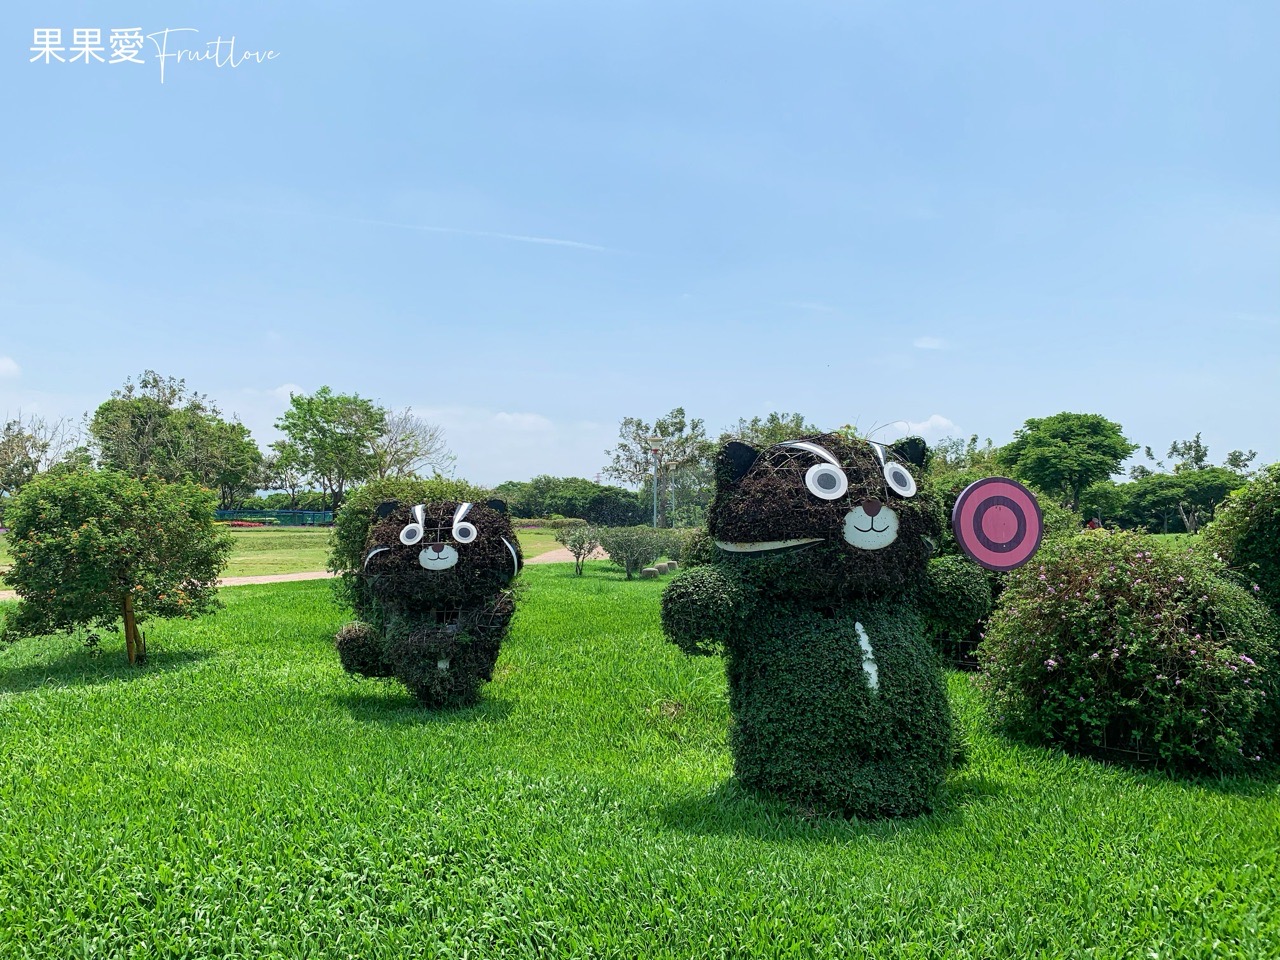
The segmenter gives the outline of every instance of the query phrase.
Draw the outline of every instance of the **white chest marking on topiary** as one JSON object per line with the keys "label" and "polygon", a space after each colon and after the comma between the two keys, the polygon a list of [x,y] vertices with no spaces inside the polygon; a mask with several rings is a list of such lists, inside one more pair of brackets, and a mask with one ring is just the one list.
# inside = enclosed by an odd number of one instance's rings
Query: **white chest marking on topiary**
{"label": "white chest marking on topiary", "polygon": [[459,558],[457,550],[449,544],[431,545],[421,550],[419,554],[419,562],[422,567],[428,570],[437,571],[451,568],[457,564]]}
{"label": "white chest marking on topiary", "polygon": [[862,550],[876,550],[886,547],[895,541],[898,533],[899,523],[896,513],[889,507],[883,506],[872,516],[867,514],[860,504],[846,515],[843,534],[845,541]]}
{"label": "white chest marking on topiary", "polygon": [[802,538],[785,540],[736,543],[724,541],[716,541],[716,546],[725,552],[742,553],[765,552],[814,543],[821,542],[821,538]]}
{"label": "white chest marking on topiary", "polygon": [[874,653],[866,631],[861,622],[855,622],[855,629],[863,654],[862,668],[867,675],[869,684],[872,690],[878,690],[878,668],[874,658]]}

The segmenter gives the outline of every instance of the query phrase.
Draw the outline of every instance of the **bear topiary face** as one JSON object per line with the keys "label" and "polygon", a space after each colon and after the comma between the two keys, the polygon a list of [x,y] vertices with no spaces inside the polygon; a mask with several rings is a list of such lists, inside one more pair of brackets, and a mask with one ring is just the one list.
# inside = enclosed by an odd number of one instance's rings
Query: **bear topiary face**
{"label": "bear topiary face", "polygon": [[875,596],[904,590],[920,580],[939,539],[942,524],[935,502],[917,483],[913,470],[923,468],[927,448],[917,437],[889,446],[827,434],[774,445],[762,452],[736,441],[726,445],[718,456],[716,494],[708,515],[708,531],[723,558],[754,568],[765,585],[772,583],[780,592],[832,596]]}
{"label": "bear topiary face", "polygon": [[501,500],[483,504],[448,501],[410,506],[391,501],[381,505],[367,541],[363,572],[370,595],[401,612],[462,611],[492,603],[494,594],[510,584],[522,565],[521,550]]}

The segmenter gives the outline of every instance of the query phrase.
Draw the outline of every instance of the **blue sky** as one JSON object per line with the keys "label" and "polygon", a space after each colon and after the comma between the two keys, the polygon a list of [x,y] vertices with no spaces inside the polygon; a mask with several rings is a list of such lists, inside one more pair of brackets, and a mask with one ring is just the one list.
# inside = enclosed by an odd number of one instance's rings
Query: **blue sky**
{"label": "blue sky", "polygon": [[[1068,410],[1103,413],[1158,451],[1201,430],[1215,462],[1238,446],[1280,460],[1280,57],[1280,5],[1219,3],[562,2],[363,4],[53,2],[7,2],[0,17],[0,73],[7,148],[0,152],[0,412],[79,416],[143,368],[183,377],[269,441],[290,389],[355,391],[444,424],[462,476],[486,484],[544,473],[594,476],[625,415],[651,419],[680,404],[714,433],[740,418],[796,409],[823,427],[913,423],[930,438],[975,433],[1004,443],[1026,418]],[[235,52],[276,50],[275,59],[232,66],[166,59],[163,85],[152,41],[139,63],[28,63],[35,29],[56,27],[70,48],[74,28],[171,30],[168,52],[235,36]]]}

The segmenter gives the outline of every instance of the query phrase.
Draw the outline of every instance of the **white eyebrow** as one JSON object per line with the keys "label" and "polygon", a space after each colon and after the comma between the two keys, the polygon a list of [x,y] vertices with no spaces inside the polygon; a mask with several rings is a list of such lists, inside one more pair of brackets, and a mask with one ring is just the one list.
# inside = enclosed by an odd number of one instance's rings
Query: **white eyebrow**
{"label": "white eyebrow", "polygon": [[840,461],[832,454],[824,448],[814,443],[807,441],[787,441],[779,445],[781,446],[803,450],[811,453],[831,464],[838,467],[841,467]]}
{"label": "white eyebrow", "polygon": [[879,443],[874,441],[866,441],[872,446],[878,457],[883,467],[887,466],[886,449],[885,445]]}
{"label": "white eyebrow", "polygon": [[412,509],[412,513],[416,522],[420,526],[425,526],[425,505],[420,504],[414,506]]}
{"label": "white eyebrow", "polygon": [[467,514],[471,508],[472,504],[468,502],[465,502],[460,504],[455,513],[452,523],[453,526],[457,526]]}

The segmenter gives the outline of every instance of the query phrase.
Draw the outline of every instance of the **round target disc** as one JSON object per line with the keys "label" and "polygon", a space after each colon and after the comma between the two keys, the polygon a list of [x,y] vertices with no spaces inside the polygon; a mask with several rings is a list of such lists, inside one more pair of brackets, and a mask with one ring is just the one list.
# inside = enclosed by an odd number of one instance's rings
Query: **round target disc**
{"label": "round target disc", "polygon": [[992,477],[976,481],[962,492],[956,502],[952,516],[952,527],[957,540],[964,552],[979,565],[994,571],[1009,571],[1026,563],[1038,549],[1043,535],[1043,516],[1034,494],[1019,482],[1001,477]]}

